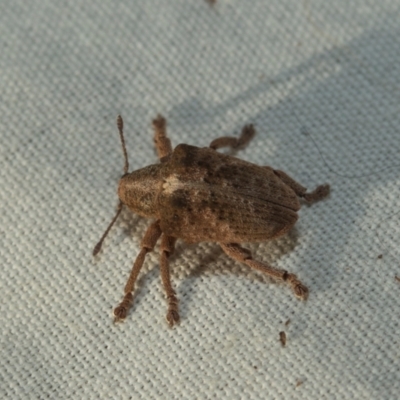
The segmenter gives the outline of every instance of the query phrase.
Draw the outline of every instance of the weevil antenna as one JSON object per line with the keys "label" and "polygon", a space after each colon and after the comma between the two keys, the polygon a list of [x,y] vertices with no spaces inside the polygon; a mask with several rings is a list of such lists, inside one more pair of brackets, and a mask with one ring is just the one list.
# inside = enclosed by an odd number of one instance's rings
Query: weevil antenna
{"label": "weevil antenna", "polygon": [[120,201],[118,206],[117,211],[113,219],[104,233],[100,240],[96,245],[94,248],[93,252],[93,256],[96,256],[99,252],[101,250],[102,244],[104,240],[108,234],[111,228],[117,219],[122,210],[123,203]]}
{"label": "weevil antenna", "polygon": [[117,120],[117,124],[120,136],[122,147],[123,152],[125,160],[124,171],[125,175],[128,171],[129,167],[128,157],[126,148],[125,141],[123,133],[123,120],[121,116],[122,115],[118,115]]}
{"label": "weevil antenna", "polygon": [[[122,115],[118,115],[117,120],[117,125],[119,132],[121,141],[122,149],[125,161],[124,170],[124,174],[128,173],[129,165],[128,158],[123,131],[123,120],[121,116]],[[103,242],[122,210],[123,203],[120,201],[118,205],[117,211],[113,219],[107,228],[100,240],[94,248],[93,252],[93,256],[97,255],[101,249]]]}

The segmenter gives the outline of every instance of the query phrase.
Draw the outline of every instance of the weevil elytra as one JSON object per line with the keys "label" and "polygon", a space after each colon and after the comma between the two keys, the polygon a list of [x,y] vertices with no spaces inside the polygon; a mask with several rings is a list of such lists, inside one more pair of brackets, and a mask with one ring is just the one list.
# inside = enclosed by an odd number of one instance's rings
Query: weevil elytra
{"label": "weevil elytra", "polygon": [[136,214],[153,219],[141,242],[141,249],[135,261],[124,290],[125,294],[122,301],[114,311],[115,321],[124,320],[132,303],[135,283],[147,253],[152,251],[161,236],[160,257],[161,276],[168,304],[166,319],[170,326],[179,323],[178,300],[170,279],[169,256],[173,253],[176,240],[180,239],[188,243],[217,242],[228,256],[275,279],[288,283],[298,298],[306,300],[309,289],[293,274],[253,259],[250,251],[239,245],[244,242],[260,242],[279,237],[289,231],[297,221],[301,198],[310,204],[329,195],[329,185],[318,186],[313,192],[309,192],[284,172],[267,166],[259,166],[216,151],[220,148],[227,147],[237,150],[245,147],[255,134],[255,129],[251,124],[244,127],[239,138],[231,137],[221,137],[211,142],[210,147],[200,148],[182,143],[173,150],[166,132],[166,120],[160,115],[153,121],[155,145],[160,162],[129,173],[128,158],[123,133],[123,119],[118,115],[117,123],[125,160],[124,173],[119,181],[118,194],[120,200],[116,214],[94,250],[93,255],[99,253],[103,241],[125,205]]}

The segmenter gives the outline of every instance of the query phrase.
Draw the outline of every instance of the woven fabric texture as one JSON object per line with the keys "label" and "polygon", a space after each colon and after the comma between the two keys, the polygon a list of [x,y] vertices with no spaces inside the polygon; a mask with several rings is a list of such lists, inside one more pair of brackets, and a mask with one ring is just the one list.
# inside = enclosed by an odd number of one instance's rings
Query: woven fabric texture
{"label": "woven fabric texture", "polygon": [[[400,180],[399,176],[400,130],[400,1],[290,0],[218,0],[213,6],[204,0],[71,2],[0,0],[0,262],[0,398],[99,399],[397,399],[400,392],[400,341],[399,337],[400,277]],[[112,310],[123,297],[123,288],[149,221],[124,211],[95,260],[91,251],[113,217],[117,203],[116,187],[124,167],[115,116],[123,115],[131,171],[158,162],[153,145],[151,121],[159,113],[165,115],[172,144],[186,143],[203,147],[219,136],[238,135],[243,125],[253,122],[258,134],[238,158],[283,170],[309,189],[326,182],[332,186],[330,198],[308,207],[303,205],[296,228],[280,240],[247,245],[255,258],[296,274],[311,289],[307,303],[296,299],[288,286],[278,284],[229,259],[215,243],[188,245],[179,241],[171,262],[173,284],[179,298],[181,325],[169,330],[165,320],[167,307],[159,273],[159,246],[147,258],[136,289],[134,303],[124,324],[113,324]],[[286,348],[278,341],[281,330],[287,332]]]}

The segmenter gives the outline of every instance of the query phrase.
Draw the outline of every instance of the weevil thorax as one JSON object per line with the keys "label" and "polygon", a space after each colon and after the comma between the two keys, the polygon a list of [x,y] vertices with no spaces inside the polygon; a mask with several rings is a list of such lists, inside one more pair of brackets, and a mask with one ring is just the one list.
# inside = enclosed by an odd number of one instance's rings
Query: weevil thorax
{"label": "weevil thorax", "polygon": [[134,212],[145,217],[157,217],[157,197],[162,186],[162,181],[164,165],[162,164],[155,164],[123,175],[119,181],[118,192],[119,199],[130,209]]}

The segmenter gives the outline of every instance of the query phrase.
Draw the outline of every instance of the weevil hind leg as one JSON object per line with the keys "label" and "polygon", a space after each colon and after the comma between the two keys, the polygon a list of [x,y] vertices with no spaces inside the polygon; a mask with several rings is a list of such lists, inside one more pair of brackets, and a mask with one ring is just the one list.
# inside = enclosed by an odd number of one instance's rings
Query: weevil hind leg
{"label": "weevil hind leg", "polygon": [[307,203],[311,204],[313,203],[321,200],[328,196],[330,192],[330,188],[329,184],[322,184],[324,185],[319,185],[314,191],[307,193],[304,194],[303,197],[307,202]]}
{"label": "weevil hind leg", "polygon": [[141,245],[141,250],[138,255],[135,261],[133,266],[129,277],[124,290],[125,294],[123,299],[119,305],[114,309],[115,322],[117,322],[125,319],[127,315],[128,311],[131,306],[133,302],[133,292],[136,280],[142,267],[147,253],[153,250],[162,232],[160,226],[159,221],[154,221],[148,228],[142,240]]}
{"label": "weevil hind leg", "polygon": [[154,141],[158,156],[161,162],[169,155],[170,155],[172,151],[172,147],[170,139],[167,137],[166,128],[166,120],[163,116],[159,115],[153,120],[154,136]]}
{"label": "weevil hind leg", "polygon": [[172,286],[170,277],[169,256],[173,253],[175,245],[176,238],[169,236],[163,235],[161,241],[161,249],[160,262],[161,276],[163,285],[166,292],[166,296],[168,303],[168,311],[166,317],[167,321],[171,328],[174,324],[178,324],[180,319],[179,315],[178,304],[178,300],[175,292]]}
{"label": "weevil hind leg", "polygon": [[310,204],[321,200],[328,196],[330,192],[330,186],[327,184],[319,185],[315,190],[311,192],[307,192],[307,189],[301,185],[288,175],[284,172],[280,170],[274,170],[274,173],[298,195],[299,197],[304,198],[305,201]]}
{"label": "weevil hind leg", "polygon": [[262,263],[253,259],[250,251],[242,247],[236,243],[224,244],[220,243],[221,247],[228,256],[235,260],[243,263],[250,267],[259,271],[277,280],[287,282],[291,286],[294,293],[299,299],[306,300],[308,296],[308,290],[306,286],[302,284],[300,280],[298,280],[297,276],[286,271],[272,267],[265,263]]}
{"label": "weevil hind leg", "polygon": [[215,150],[225,147],[229,147],[233,150],[240,150],[246,147],[253,138],[256,132],[254,126],[250,124],[243,127],[241,134],[239,138],[228,136],[218,138],[214,140],[210,143],[209,147]]}

